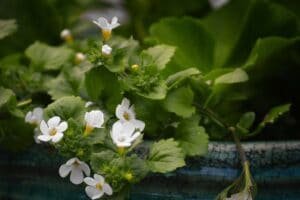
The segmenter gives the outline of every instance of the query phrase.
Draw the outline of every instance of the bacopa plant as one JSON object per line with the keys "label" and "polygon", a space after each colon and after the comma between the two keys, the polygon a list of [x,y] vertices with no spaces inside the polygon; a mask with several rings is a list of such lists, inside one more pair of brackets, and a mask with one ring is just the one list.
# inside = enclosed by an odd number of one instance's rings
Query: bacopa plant
{"label": "bacopa plant", "polygon": [[[7,56],[0,61],[1,70],[0,105],[0,130],[1,144],[8,149],[15,150],[21,149],[30,143],[27,133],[34,137],[35,142],[46,147],[55,148],[57,153],[66,161],[56,168],[59,176],[70,180],[70,184],[85,185],[85,192],[90,199],[109,199],[124,198],[129,194],[130,186],[139,182],[151,173],[168,173],[184,166],[187,157],[202,156],[207,153],[209,138],[216,139],[233,138],[238,150],[242,167],[241,175],[215,198],[219,200],[234,199],[255,199],[256,186],[250,171],[250,164],[239,140],[257,135],[268,124],[274,123],[280,116],[289,111],[290,103],[276,106],[269,111],[260,123],[253,112],[239,110],[240,102],[249,98],[252,85],[246,85],[251,78],[252,70],[257,63],[266,63],[273,50],[266,54],[264,50],[274,43],[278,44],[276,51],[282,47],[286,48],[300,39],[265,38],[258,41],[244,64],[240,64],[245,50],[238,40],[233,43],[237,46],[222,47],[222,36],[216,36],[215,44],[207,29],[213,32],[218,18],[212,15],[206,19],[201,21],[189,17],[164,19],[151,26],[145,47],[141,47],[138,41],[113,35],[113,30],[121,25],[115,16],[110,21],[102,17],[92,21],[101,31],[101,38],[89,38],[77,39],[68,28],[59,34],[64,42],[61,46],[50,46],[38,41],[28,47],[23,54],[15,54]],[[0,39],[14,32],[17,26],[14,20],[0,21],[2,27]],[[247,17],[251,18],[256,9],[270,4],[254,1]],[[231,11],[229,6],[228,11],[216,12],[217,16]],[[275,15],[274,7],[270,6],[270,13]],[[23,130],[18,136],[15,130]],[[249,18],[245,23],[252,23]],[[288,21],[293,18],[283,18]],[[238,52],[239,47],[244,51]]]}

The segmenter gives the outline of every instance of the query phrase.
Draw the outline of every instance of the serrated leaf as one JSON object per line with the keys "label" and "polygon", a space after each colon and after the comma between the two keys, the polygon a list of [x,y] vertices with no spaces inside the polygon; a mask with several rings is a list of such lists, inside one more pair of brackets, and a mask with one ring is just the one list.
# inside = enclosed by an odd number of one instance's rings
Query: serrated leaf
{"label": "serrated leaf", "polygon": [[67,48],[68,47],[52,47],[40,42],[36,42],[30,46],[26,49],[25,54],[30,60],[31,61],[31,65],[37,70],[43,71],[44,70],[56,70],[61,68],[64,64],[70,60],[73,55],[73,51],[72,50]]}
{"label": "serrated leaf", "polygon": [[288,112],[289,112],[291,104],[286,104],[282,105],[274,107],[268,112],[263,120],[251,134],[248,135],[251,136],[252,136],[257,134],[262,131],[264,127],[268,124],[274,123],[279,117]]}
{"label": "serrated leaf", "polygon": [[54,116],[58,116],[62,118],[61,119],[66,121],[72,118],[78,122],[78,123],[83,124],[83,122],[85,111],[85,104],[83,100],[79,97],[71,96],[67,96],[69,97],[64,97],[59,99],[48,105],[46,109],[44,110],[45,116],[46,118],[50,118]]}
{"label": "serrated leaf", "polygon": [[156,40],[160,43],[167,44],[176,47],[176,51],[173,59],[175,66],[172,62],[172,68],[166,68],[166,70],[169,70],[170,74],[183,70],[189,67],[197,68],[201,71],[206,72],[210,70],[212,66],[213,62],[213,55],[214,43],[211,37],[198,22],[197,20],[190,18],[166,18],[152,25],[150,29],[150,35]]}
{"label": "serrated leaf", "polygon": [[195,107],[192,105],[193,103],[194,94],[192,90],[188,87],[180,87],[182,88],[177,88],[170,92],[169,93],[166,98],[163,102],[163,105],[166,110],[170,112],[172,112],[181,117],[182,117],[186,118],[191,116],[194,112],[195,114]]}
{"label": "serrated leaf", "polygon": [[115,75],[102,66],[100,66],[92,69],[86,73],[85,80],[85,87],[88,94],[92,101],[98,101],[101,99],[105,104],[109,110],[113,112],[117,104],[121,101],[122,97],[121,93],[121,87]]}
{"label": "serrated leaf", "polygon": [[137,94],[146,98],[156,100],[160,100],[165,98],[167,93],[167,87],[165,83],[166,82],[161,81],[159,85],[153,88],[151,92],[149,93],[145,93],[137,92]]}
{"label": "serrated leaf", "polygon": [[282,115],[288,112],[290,109],[291,104],[285,104],[283,105],[277,106],[271,109],[265,117],[263,121],[261,123],[264,125],[268,123],[273,123]]}
{"label": "serrated leaf", "polygon": [[175,137],[176,141],[178,141],[180,146],[183,150],[186,155],[191,156],[201,156],[206,154],[208,149],[208,142],[209,142],[207,133],[205,131],[204,127],[200,126],[199,125],[199,117],[195,116],[194,117],[187,119],[184,120],[180,122],[176,130],[176,134]]}
{"label": "serrated leaf", "polygon": [[217,84],[231,84],[236,83],[245,82],[249,80],[249,78],[247,74],[243,69],[238,68],[233,71],[226,74],[219,76],[221,77],[216,78],[214,83]]}
{"label": "serrated leaf", "polygon": [[201,74],[200,73],[200,71],[198,69],[194,68],[188,68],[188,69],[180,71],[167,77],[166,83],[169,89],[174,87],[178,85],[178,84],[184,80],[193,76]]}
{"label": "serrated leaf", "polygon": [[151,146],[147,163],[150,170],[150,171],[163,173],[170,172],[180,167],[183,167],[185,164],[184,158],[184,154],[179,146],[179,143],[175,141],[175,140],[171,138],[172,139],[162,140],[156,142]]}
{"label": "serrated leaf", "polygon": [[103,165],[107,165],[111,161],[116,158],[117,158],[117,156],[115,152],[109,150],[105,150],[98,153],[93,153],[91,156],[91,166],[93,170],[97,172],[101,171],[101,169]]}
{"label": "serrated leaf", "polygon": [[167,63],[170,61],[173,56],[175,52],[175,47],[174,47],[167,45],[156,45],[156,46],[148,48],[148,49],[143,51],[143,53],[147,54],[151,56],[153,60],[155,65],[157,66],[158,70],[161,70],[165,68]]}
{"label": "serrated leaf", "polygon": [[17,27],[16,20],[12,19],[8,20],[0,20],[0,39],[2,39],[10,35],[16,31],[17,29]]}

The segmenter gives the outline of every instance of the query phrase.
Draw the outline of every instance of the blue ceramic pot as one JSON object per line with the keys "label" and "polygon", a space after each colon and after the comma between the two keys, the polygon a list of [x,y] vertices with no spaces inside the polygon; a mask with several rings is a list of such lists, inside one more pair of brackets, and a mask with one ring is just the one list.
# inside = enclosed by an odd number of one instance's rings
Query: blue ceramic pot
{"label": "blue ceramic pot", "polygon": [[[187,166],[167,175],[153,174],[147,178],[142,183],[132,188],[130,200],[211,200],[240,174],[240,167],[235,147],[233,143],[212,142],[209,146],[209,152],[205,157],[193,158],[189,160]],[[0,152],[0,200],[63,200],[67,199],[78,200],[83,200],[88,199],[84,192],[84,186],[74,186],[66,179],[61,179],[58,174],[58,167],[66,161],[59,157],[48,149],[42,146],[35,146],[27,151],[20,154],[9,154],[5,152]],[[258,191],[257,200],[300,200],[300,141],[291,141],[289,142],[255,142],[243,143],[247,156],[250,160],[252,173],[258,186]]]}

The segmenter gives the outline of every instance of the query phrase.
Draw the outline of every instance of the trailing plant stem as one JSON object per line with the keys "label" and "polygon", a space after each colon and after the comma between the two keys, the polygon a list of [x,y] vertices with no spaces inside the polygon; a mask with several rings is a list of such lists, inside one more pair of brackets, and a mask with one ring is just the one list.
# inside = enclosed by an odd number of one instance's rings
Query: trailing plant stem
{"label": "trailing plant stem", "polygon": [[237,150],[239,154],[240,159],[242,166],[247,165],[248,161],[244,150],[241,144],[240,140],[236,134],[236,130],[235,127],[229,125],[218,117],[214,112],[207,108],[204,108],[196,104],[196,105],[200,111],[202,113],[208,117],[214,122],[225,129],[230,132],[236,145]]}

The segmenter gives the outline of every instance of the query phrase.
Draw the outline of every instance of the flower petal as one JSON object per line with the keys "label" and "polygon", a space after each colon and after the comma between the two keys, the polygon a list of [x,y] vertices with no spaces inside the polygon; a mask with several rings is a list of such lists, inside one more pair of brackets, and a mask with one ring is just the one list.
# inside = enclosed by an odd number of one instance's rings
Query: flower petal
{"label": "flower petal", "polygon": [[131,136],[130,141],[131,142],[132,142],[140,136],[142,134],[140,132],[136,132],[135,134]]}
{"label": "flower petal", "polygon": [[113,193],[113,191],[110,185],[106,183],[103,185],[103,189],[104,193],[106,193],[108,195],[112,195]]}
{"label": "flower petal", "polygon": [[108,23],[107,19],[103,17],[99,17],[96,21],[93,22],[98,25],[101,29],[107,29],[108,27]]}
{"label": "flower petal", "polygon": [[61,165],[59,169],[59,173],[60,177],[64,178],[65,177],[69,174],[72,168],[71,166],[64,164],[62,165]]}
{"label": "flower petal", "polygon": [[50,118],[47,123],[50,129],[53,128],[57,127],[60,121],[61,120],[59,116],[55,116],[51,118]]}
{"label": "flower petal", "polygon": [[63,137],[63,133],[59,132],[58,131],[55,135],[55,136],[52,137],[52,142],[55,143],[59,142]]}
{"label": "flower petal", "polygon": [[88,165],[84,162],[83,161],[80,165],[80,166],[82,170],[85,174],[86,176],[90,176],[90,173],[91,171]]}
{"label": "flower petal", "polygon": [[66,165],[72,166],[71,165],[78,159],[76,157],[69,159],[66,163]]}
{"label": "flower petal", "polygon": [[97,182],[96,180],[90,177],[86,177],[85,179],[84,177],[84,182],[88,185],[92,186],[96,186]]}
{"label": "flower petal", "polygon": [[48,135],[49,133],[49,129],[45,121],[43,119],[40,124],[40,129],[43,134]]}
{"label": "flower petal", "polygon": [[50,141],[51,140],[51,136],[47,135],[39,135],[37,138],[41,141],[46,142]]}
{"label": "flower petal", "polygon": [[25,118],[25,122],[31,123],[32,119],[32,112],[30,111],[26,114]]}
{"label": "flower petal", "polygon": [[78,166],[73,166],[72,169],[71,173],[70,180],[72,183],[78,185],[76,184],[80,184],[82,183],[84,178],[83,173],[80,167]]}
{"label": "flower petal", "polygon": [[65,122],[60,123],[56,128],[57,132],[65,132],[63,131],[67,130],[68,126],[67,122],[63,121]]}
{"label": "flower petal", "polygon": [[34,107],[33,114],[36,118],[36,119],[39,123],[43,118],[43,109],[39,107],[35,108]]}
{"label": "flower petal", "polygon": [[104,184],[104,177],[100,175],[96,174],[94,174],[94,179],[102,185]]}
{"label": "flower petal", "polygon": [[121,106],[127,109],[129,109],[130,106],[130,102],[127,98],[123,98],[121,104]]}
{"label": "flower petal", "polygon": [[115,16],[114,16],[111,21],[111,23],[112,25],[118,23],[118,18]]}
{"label": "flower petal", "polygon": [[101,191],[96,189],[96,188],[91,186],[87,186],[85,189],[86,194],[88,195],[90,199],[97,199],[102,197],[104,193],[102,189]]}
{"label": "flower petal", "polygon": [[145,127],[145,123],[143,121],[139,120],[133,120],[132,122],[136,129],[140,130],[138,131],[143,131]]}

